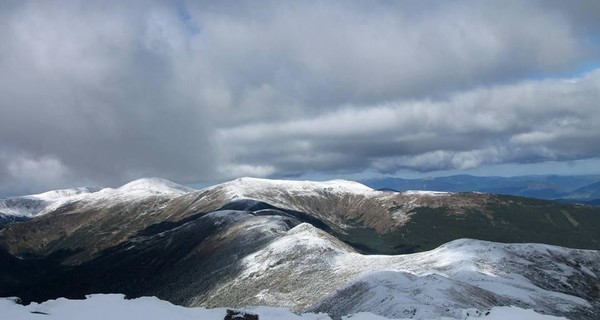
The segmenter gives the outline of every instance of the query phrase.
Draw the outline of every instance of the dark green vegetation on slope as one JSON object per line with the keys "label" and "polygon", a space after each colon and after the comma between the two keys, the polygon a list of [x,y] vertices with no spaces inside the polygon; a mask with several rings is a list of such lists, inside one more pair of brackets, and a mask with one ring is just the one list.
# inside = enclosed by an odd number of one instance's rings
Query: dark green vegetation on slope
{"label": "dark green vegetation on slope", "polygon": [[460,213],[451,213],[448,208],[416,208],[409,222],[398,229],[383,233],[378,233],[374,229],[362,227],[358,222],[345,234],[337,236],[364,253],[387,254],[400,254],[431,250],[446,242],[461,238],[468,238],[507,243],[542,243],[575,248],[600,250],[600,206],[578,205],[511,196],[495,196],[498,201],[493,201],[484,207],[471,209]]}

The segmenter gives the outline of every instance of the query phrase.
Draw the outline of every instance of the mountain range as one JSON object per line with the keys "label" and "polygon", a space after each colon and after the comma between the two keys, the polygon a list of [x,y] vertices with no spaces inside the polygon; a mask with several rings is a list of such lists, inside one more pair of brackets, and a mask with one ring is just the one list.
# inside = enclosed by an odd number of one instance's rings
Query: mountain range
{"label": "mountain range", "polygon": [[497,306],[514,306],[544,314],[579,319],[597,319],[600,311],[600,207],[477,192],[406,191],[378,191],[357,182],[338,180],[320,182],[243,178],[197,191],[159,178],[136,180],[119,188],[79,188],[0,200],[0,296],[17,296],[25,303],[43,301],[60,297],[81,298],[93,293],[121,293],[129,297],[154,296],[178,305],[210,307],[242,307],[252,305],[284,307],[296,312],[325,312],[335,320],[349,314],[368,312],[384,317],[422,319],[442,318],[462,319],[467,309],[483,313]]}
{"label": "mountain range", "polygon": [[433,190],[457,192],[469,192],[474,191],[498,194],[514,195],[518,196],[577,203],[600,205],[600,175],[576,175],[570,176],[548,175],[540,175],[505,177],[497,177],[491,176],[485,177],[466,175],[457,175],[453,176],[425,178],[421,179],[386,178],[374,178],[361,181],[371,187],[377,189],[402,191],[407,190]]}

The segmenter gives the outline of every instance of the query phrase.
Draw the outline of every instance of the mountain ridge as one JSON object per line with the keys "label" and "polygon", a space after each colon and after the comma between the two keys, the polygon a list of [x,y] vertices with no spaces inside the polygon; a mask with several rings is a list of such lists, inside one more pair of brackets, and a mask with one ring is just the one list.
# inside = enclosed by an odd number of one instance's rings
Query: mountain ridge
{"label": "mountain ridge", "polygon": [[[599,297],[600,252],[535,244],[505,244],[460,238],[497,237],[491,240],[509,242],[544,242],[554,238],[564,245],[597,247],[599,208],[516,197],[476,193],[402,192],[382,192],[349,182],[284,182],[247,178],[195,191],[174,189],[164,193],[148,192],[145,185],[154,180],[143,180],[121,191],[116,195],[80,199],[24,222],[9,223],[0,229],[0,296],[19,296],[25,301],[42,301],[58,297],[81,298],[90,293],[120,292],[130,297],[152,295],[180,305],[208,307],[258,305],[287,307],[296,312],[324,311],[337,319],[344,314],[368,311],[387,317],[412,316],[418,319],[438,315],[458,319],[467,308],[486,310],[494,306],[513,305],[577,319],[591,319],[600,312]],[[419,295],[401,289],[421,290],[430,285],[434,287]],[[380,297],[386,303],[374,303],[373,296]]]}

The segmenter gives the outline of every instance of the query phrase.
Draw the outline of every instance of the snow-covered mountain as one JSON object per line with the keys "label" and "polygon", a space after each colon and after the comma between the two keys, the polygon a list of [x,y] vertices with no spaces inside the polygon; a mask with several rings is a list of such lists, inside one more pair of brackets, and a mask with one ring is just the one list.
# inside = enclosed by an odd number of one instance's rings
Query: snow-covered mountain
{"label": "snow-covered mountain", "polygon": [[50,212],[73,199],[80,198],[86,195],[99,191],[102,188],[88,187],[82,187],[78,188],[49,191],[44,193],[19,197],[16,197],[0,200],[0,213],[9,216],[18,216],[28,218],[30,218]]}
{"label": "snow-covered mountain", "polygon": [[95,202],[123,199],[124,200],[131,200],[137,198],[146,198],[153,195],[179,196],[195,190],[160,178],[142,178],[126,184],[116,189],[95,187],[83,187],[50,191],[38,194],[16,197],[0,200],[0,214],[8,216],[16,216],[20,217],[31,218],[49,213],[55,211],[61,207],[78,201]]}
{"label": "snow-covered mountain", "polygon": [[81,188],[52,191],[40,194],[0,200],[0,229],[4,224],[16,221],[26,221],[36,217],[27,224],[21,223],[8,225],[0,233],[0,240],[7,238],[5,245],[13,254],[23,249],[30,255],[44,256],[61,250],[80,251],[79,255],[71,256],[73,260],[92,258],[97,252],[105,249],[137,233],[142,228],[164,220],[161,214],[170,201],[195,190],[158,178],[143,178],[128,183],[118,188]]}
{"label": "snow-covered mountain", "polygon": [[285,180],[264,179],[245,177],[211,187],[207,189],[212,189],[225,188],[232,198],[239,198],[246,199],[259,196],[262,194],[275,192],[280,193],[287,193],[311,195],[316,195],[323,192],[332,192],[342,194],[368,194],[376,191],[358,182],[338,179],[326,181],[307,181]]}
{"label": "snow-covered mountain", "polygon": [[284,307],[294,312],[325,312],[335,320],[345,315],[367,312],[390,318],[430,319],[437,318],[462,319],[469,313],[484,314],[499,306],[533,309],[539,314],[563,316],[573,319],[596,319],[600,313],[600,252],[529,243],[502,243],[459,238],[475,238],[508,242],[546,242],[586,248],[599,247],[599,208],[476,193],[410,192],[381,192],[350,181],[303,182],[244,178],[201,190],[193,190],[159,179],[138,180],[116,189],[103,189],[92,192],[57,192],[55,197],[47,196],[44,201],[60,201],[61,205],[27,221],[6,224],[0,231],[0,296],[20,296],[26,303],[65,296],[80,297],[93,293],[123,293],[130,297],[155,296],[179,305],[203,307],[242,307],[253,305]]}
{"label": "snow-covered mountain", "polygon": [[[369,312],[390,318],[432,319],[438,317],[460,318],[465,310],[475,308],[484,312],[497,305],[534,309],[544,313],[586,317],[594,315],[600,306],[595,300],[600,283],[600,252],[590,250],[576,250],[539,244],[503,244],[467,239],[456,240],[431,251],[400,256],[362,255],[337,239],[307,223],[301,223],[259,250],[241,259],[242,272],[227,282],[227,286],[209,290],[193,300],[191,305],[235,305],[279,305],[297,311],[324,312],[334,317],[361,312]],[[237,293],[233,299],[230,292]]]}
{"label": "snow-covered mountain", "polygon": [[414,191],[399,193],[377,191],[357,182],[344,180],[318,181],[301,181],[275,180],[251,178],[242,178],[206,189],[205,192],[223,194],[228,201],[243,200],[252,200],[265,202],[276,207],[308,213],[331,222],[334,226],[344,229],[351,228],[346,220],[362,220],[370,227],[381,231],[391,229],[405,224],[409,219],[411,209],[423,206],[433,207],[438,205],[437,195],[451,195],[450,193]]}

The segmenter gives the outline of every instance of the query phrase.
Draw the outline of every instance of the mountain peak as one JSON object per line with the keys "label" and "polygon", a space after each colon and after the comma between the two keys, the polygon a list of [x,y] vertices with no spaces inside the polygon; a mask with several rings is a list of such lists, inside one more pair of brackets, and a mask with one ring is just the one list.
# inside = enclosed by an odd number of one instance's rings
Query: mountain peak
{"label": "mountain peak", "polygon": [[[16,197],[0,200],[0,215],[5,215],[26,217],[30,218],[46,214],[66,204],[83,200],[100,203],[110,203],[115,201],[128,201],[131,199],[142,199],[149,196],[158,195],[179,196],[195,190],[178,184],[165,179],[159,178],[142,178],[128,183],[118,188],[81,187],[68,189],[53,190],[38,194]],[[106,199],[111,199],[111,202],[106,202]]]}
{"label": "mountain peak", "polygon": [[135,180],[124,185],[116,189],[123,192],[135,191],[149,191],[155,193],[187,193],[195,190],[194,189],[181,185],[175,183],[165,179],[156,177],[149,177]]}
{"label": "mountain peak", "polygon": [[53,190],[37,194],[25,196],[24,197],[40,200],[50,201],[53,200],[70,197],[78,195],[83,194],[93,193],[101,190],[103,188],[97,187],[78,187],[74,188]]}
{"label": "mountain peak", "polygon": [[296,180],[282,180],[244,177],[219,185],[219,186],[228,188],[230,191],[235,192],[241,195],[251,192],[257,192],[269,190],[275,190],[282,189],[288,192],[303,192],[326,191],[332,192],[357,193],[367,193],[375,190],[358,182],[338,179],[334,180],[322,181]]}

